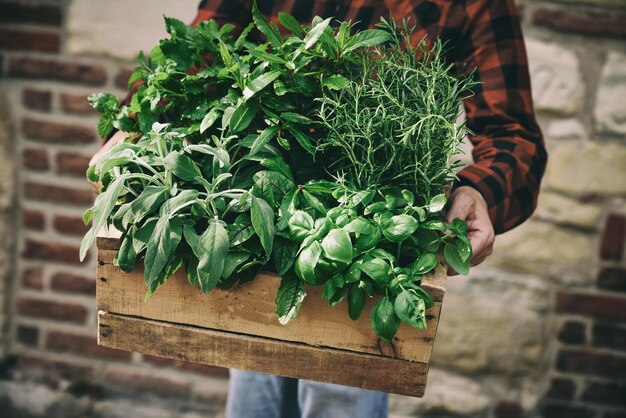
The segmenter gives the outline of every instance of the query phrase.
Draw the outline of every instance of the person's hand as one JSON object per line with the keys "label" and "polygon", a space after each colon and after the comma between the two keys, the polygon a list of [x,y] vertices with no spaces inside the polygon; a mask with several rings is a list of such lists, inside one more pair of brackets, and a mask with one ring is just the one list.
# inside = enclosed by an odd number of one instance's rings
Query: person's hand
{"label": "person's hand", "polygon": [[[124,141],[129,135],[127,132],[117,131],[92,157],[89,162],[89,166],[96,164],[102,157],[106,153],[115,145]],[[99,182],[94,182],[88,179],[88,182],[97,193],[98,193],[102,187],[102,184]]]}
{"label": "person's hand", "polygon": [[[468,232],[468,237],[470,241],[472,249],[472,256],[470,260],[470,265],[473,266],[480,264],[492,253],[495,236],[494,229],[489,216],[487,204],[482,195],[475,189],[469,186],[460,186],[453,191],[448,199],[449,207],[447,214],[447,223],[451,223],[454,218],[458,218],[467,222]],[[451,276],[459,274],[450,268],[447,274]]]}

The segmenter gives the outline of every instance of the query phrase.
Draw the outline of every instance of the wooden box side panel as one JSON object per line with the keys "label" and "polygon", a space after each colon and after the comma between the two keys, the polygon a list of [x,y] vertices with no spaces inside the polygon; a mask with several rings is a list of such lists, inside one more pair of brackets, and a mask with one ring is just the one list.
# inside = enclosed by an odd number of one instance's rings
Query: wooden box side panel
{"label": "wooden box side panel", "polygon": [[280,324],[275,311],[275,297],[280,280],[277,276],[260,275],[253,281],[231,291],[214,290],[206,294],[188,284],[184,272],[180,271],[157,290],[149,300],[145,301],[146,290],[142,271],[138,270],[132,273],[124,273],[111,263],[114,251],[99,250],[97,297],[97,308],[115,314],[129,315],[173,323],[193,325],[205,328],[260,336],[288,341],[305,343],[314,346],[330,347],[427,363],[430,358],[442,303],[438,302],[427,312],[427,330],[417,330],[403,323],[391,345],[384,343],[376,337],[371,327],[369,313],[376,300],[368,300],[362,315],[356,322],[349,318],[346,301],[332,308],[321,296],[319,286],[308,287],[308,295],[296,319],[285,326]]}
{"label": "wooden box side panel", "polygon": [[112,348],[136,351],[153,355],[181,360],[261,372],[276,375],[331,383],[420,397],[424,394],[428,369],[427,364],[336,349],[312,347],[308,345],[275,340],[164,322],[124,316],[100,311],[98,344]]}

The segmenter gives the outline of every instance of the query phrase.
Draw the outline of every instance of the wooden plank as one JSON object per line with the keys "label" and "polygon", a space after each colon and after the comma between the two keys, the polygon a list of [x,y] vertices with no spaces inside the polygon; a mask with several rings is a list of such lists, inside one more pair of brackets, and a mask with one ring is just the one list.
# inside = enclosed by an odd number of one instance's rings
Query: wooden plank
{"label": "wooden plank", "polygon": [[414,362],[335,349],[322,349],[306,345],[201,328],[131,317],[100,311],[98,343],[103,346],[181,360],[234,368],[302,379],[319,381],[419,397],[423,396],[427,378],[428,364]]}
{"label": "wooden plank", "polygon": [[371,327],[369,313],[376,300],[368,299],[362,316],[355,322],[349,318],[346,301],[332,307],[321,297],[321,286],[307,286],[308,294],[296,319],[285,326],[280,324],[276,315],[275,298],[280,281],[276,275],[260,274],[251,282],[229,291],[216,289],[204,295],[197,287],[190,286],[182,269],[166,281],[149,300],[145,301],[146,289],[141,268],[132,273],[124,273],[109,262],[115,251],[101,250],[99,254],[97,293],[97,308],[108,312],[206,328],[260,336],[288,341],[305,343],[313,346],[330,347],[397,358],[425,363],[429,361],[439,318],[441,303],[437,302],[427,313],[427,330],[417,330],[402,323],[391,345],[384,343],[377,338]]}
{"label": "wooden plank", "polygon": [[[447,268],[441,259],[434,273],[424,275],[421,285],[432,297],[434,301],[442,302],[445,294],[447,279]],[[98,235],[96,242],[98,250],[110,250],[114,251],[113,255],[107,253],[102,259],[105,263],[111,261],[117,250],[119,249],[121,241],[120,242],[121,232],[112,229],[107,233],[103,231]],[[274,275],[271,273],[262,273],[266,275]]]}

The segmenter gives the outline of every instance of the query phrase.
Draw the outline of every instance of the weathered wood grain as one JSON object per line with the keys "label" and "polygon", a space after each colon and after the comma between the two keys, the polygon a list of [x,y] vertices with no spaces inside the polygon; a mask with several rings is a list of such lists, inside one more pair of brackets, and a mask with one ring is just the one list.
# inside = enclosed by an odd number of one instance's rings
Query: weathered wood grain
{"label": "weathered wood grain", "polygon": [[148,354],[181,360],[228,367],[302,379],[319,381],[419,397],[423,396],[426,383],[428,368],[427,364],[328,348],[323,349],[307,345],[232,333],[115,314],[99,311],[99,344],[111,348],[136,351]]}
{"label": "weathered wood grain", "polygon": [[296,319],[285,325],[279,324],[276,312],[275,299],[280,280],[276,275],[260,274],[252,281],[232,290],[227,291],[216,289],[206,294],[188,284],[184,270],[180,270],[160,287],[149,300],[145,301],[146,288],[142,269],[138,268],[132,273],[124,273],[111,263],[116,251],[100,249],[99,254],[97,297],[97,308],[108,312],[195,326],[308,344],[314,346],[337,348],[427,363],[430,358],[438,322],[441,303],[437,302],[427,313],[427,330],[417,330],[403,323],[391,345],[379,341],[372,329],[369,316],[370,310],[377,300],[369,299],[360,318],[356,322],[350,319],[345,301],[332,308],[321,296],[321,286],[307,286],[308,295],[303,304]]}

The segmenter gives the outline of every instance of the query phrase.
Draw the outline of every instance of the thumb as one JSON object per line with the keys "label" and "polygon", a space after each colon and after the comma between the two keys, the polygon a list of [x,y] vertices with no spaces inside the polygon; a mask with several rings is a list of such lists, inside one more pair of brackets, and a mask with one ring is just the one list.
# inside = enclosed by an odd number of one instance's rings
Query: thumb
{"label": "thumb", "polygon": [[462,220],[466,220],[470,213],[471,209],[471,203],[467,199],[463,199],[463,194],[453,193],[450,197],[448,210],[446,216],[446,222],[451,223],[453,219],[458,218]]}

